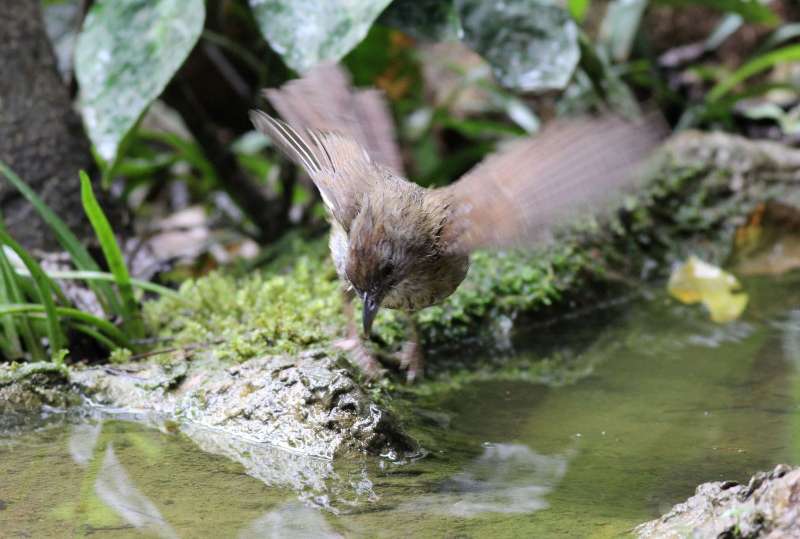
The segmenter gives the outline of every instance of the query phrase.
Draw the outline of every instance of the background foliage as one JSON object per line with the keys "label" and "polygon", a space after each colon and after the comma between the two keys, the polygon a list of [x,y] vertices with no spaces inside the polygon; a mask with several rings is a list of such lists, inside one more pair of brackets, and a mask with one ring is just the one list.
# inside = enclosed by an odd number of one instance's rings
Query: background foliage
{"label": "background foliage", "polygon": [[[762,76],[778,65],[797,61],[800,24],[789,22],[797,8],[790,2],[763,3],[756,0],[613,0],[609,2],[526,0],[483,2],[476,0],[256,0],[224,1],[130,0],[93,2],[84,17],[73,16],[76,39],[65,41],[64,10],[80,10],[80,2],[48,0],[45,4],[47,19],[63,21],[56,45],[62,50],[75,41],[74,68],[79,88],[79,106],[90,138],[107,171],[139,179],[182,161],[191,166],[194,188],[221,187],[236,199],[244,181],[219,177],[225,154],[233,151],[256,182],[272,165],[252,158],[265,144],[236,140],[249,131],[245,110],[259,104],[258,93],[262,85],[275,85],[324,61],[346,61],[359,84],[376,84],[387,92],[414,151],[409,163],[421,182],[447,181],[490,148],[479,141],[522,130],[534,131],[539,123],[535,113],[554,105],[559,113],[580,111],[606,103],[629,114],[638,111],[637,102],[653,98],[682,127],[720,124],[733,129],[739,117],[772,122],[790,135],[797,132],[797,108],[773,100],[740,110],[736,104],[782,87],[794,92],[798,74],[785,72],[790,80]],[[425,52],[433,42],[464,43],[487,63],[464,65],[465,52],[444,68],[462,80],[430,110],[429,88],[442,82],[427,77]],[[427,134],[441,135],[440,127],[478,143],[477,147],[462,143],[468,154],[454,158],[461,167],[428,163],[440,142],[426,140]],[[149,107],[159,98],[176,110],[189,132],[151,132],[140,122]],[[471,85],[491,94],[493,103],[470,115],[458,110],[459,98]],[[265,228],[247,207],[242,208],[259,227]],[[681,15],[698,17],[679,24]]]}
{"label": "background foliage", "polygon": [[[18,253],[12,238],[3,236],[0,254],[0,302],[13,311],[0,318],[6,339],[2,351],[6,357],[41,356],[58,351],[77,332],[92,333],[105,348],[134,347],[145,332],[138,307],[142,288],[168,295],[169,291],[141,280],[173,267],[173,279],[199,275],[246,254],[252,269],[272,255],[256,256],[258,244],[272,243],[294,227],[311,236],[324,229],[324,217],[315,194],[251,127],[247,114],[254,107],[266,107],[260,89],[279,85],[324,61],[342,61],[358,86],[379,86],[391,105],[408,174],[422,185],[437,185],[455,180],[506,138],[534,132],[553,117],[610,109],[633,116],[643,108],[659,108],[676,128],[722,129],[796,144],[800,138],[800,22],[800,7],[793,1],[723,0],[505,0],[501,2],[458,0],[42,0],[43,13],[65,83],[70,84],[107,188],[133,213],[137,239],[155,239],[154,270],[144,271],[128,246],[117,244],[84,179],[82,204],[98,235],[100,264],[45,206],[37,205],[71,257],[71,270],[38,270],[35,262]],[[83,279],[97,296],[95,318],[77,319],[73,312],[86,312],[60,291],[61,279]],[[5,168],[2,173],[36,206],[36,195]]]}

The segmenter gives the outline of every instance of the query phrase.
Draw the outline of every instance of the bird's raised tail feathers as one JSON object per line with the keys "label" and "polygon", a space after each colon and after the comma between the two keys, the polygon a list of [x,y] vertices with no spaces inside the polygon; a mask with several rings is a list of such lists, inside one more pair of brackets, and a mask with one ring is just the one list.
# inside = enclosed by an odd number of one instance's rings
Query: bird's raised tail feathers
{"label": "bird's raised tail feathers", "polygon": [[403,170],[401,155],[395,140],[394,122],[381,92],[375,89],[356,90],[352,86],[348,76],[341,66],[331,63],[324,63],[313,68],[301,78],[289,81],[280,88],[265,90],[264,94],[283,119],[297,129],[324,132],[334,132],[362,146],[368,153],[372,160],[402,176]]}
{"label": "bird's raised tail feathers", "polygon": [[255,127],[270,138],[272,142],[279,150],[296,164],[304,168],[311,177],[322,171],[322,165],[317,155],[317,151],[321,149],[324,151],[324,147],[311,147],[304,137],[291,126],[282,121],[276,119],[261,111],[253,110],[250,114],[251,120]]}

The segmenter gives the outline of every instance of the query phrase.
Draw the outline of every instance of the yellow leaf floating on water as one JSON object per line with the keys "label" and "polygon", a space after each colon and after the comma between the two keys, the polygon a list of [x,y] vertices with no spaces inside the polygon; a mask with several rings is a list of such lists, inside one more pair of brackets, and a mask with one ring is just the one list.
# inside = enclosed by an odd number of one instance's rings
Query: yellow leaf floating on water
{"label": "yellow leaf floating on water", "polygon": [[701,303],[707,308],[713,321],[720,323],[726,323],[738,319],[743,312],[748,302],[748,294],[739,291],[741,286],[738,280],[731,274],[692,255],[686,262],[675,269],[671,274],[668,285],[668,291],[673,297],[686,304]]}

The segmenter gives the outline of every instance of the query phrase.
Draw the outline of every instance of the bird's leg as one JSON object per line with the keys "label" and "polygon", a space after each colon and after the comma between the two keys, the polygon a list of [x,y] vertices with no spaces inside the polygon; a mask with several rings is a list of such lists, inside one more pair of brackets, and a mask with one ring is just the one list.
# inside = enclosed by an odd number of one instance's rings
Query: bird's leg
{"label": "bird's leg", "polygon": [[407,382],[411,383],[423,376],[424,358],[419,332],[415,318],[411,315],[408,315],[409,324],[408,339],[403,345],[400,354],[400,361],[401,369],[405,370]]}
{"label": "bird's leg", "polygon": [[379,362],[367,348],[359,332],[355,319],[355,314],[353,306],[354,293],[342,287],[343,310],[346,320],[346,337],[335,342],[336,346],[348,352],[351,359],[364,374],[369,379],[375,379],[384,371]]}

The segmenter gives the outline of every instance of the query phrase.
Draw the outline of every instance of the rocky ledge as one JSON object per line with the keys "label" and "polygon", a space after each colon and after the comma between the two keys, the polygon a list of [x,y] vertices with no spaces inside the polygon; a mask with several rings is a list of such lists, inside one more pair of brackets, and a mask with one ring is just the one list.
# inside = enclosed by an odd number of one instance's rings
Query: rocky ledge
{"label": "rocky ledge", "polygon": [[82,368],[54,369],[38,364],[28,364],[14,370],[4,366],[0,372],[0,409],[7,418],[43,408],[60,408],[81,402],[90,407],[106,412],[123,411],[127,414],[152,414],[198,428],[210,429],[249,442],[263,443],[307,456],[329,459],[349,452],[364,452],[396,459],[413,456],[418,450],[415,442],[404,434],[391,414],[372,400],[347,369],[323,353],[307,351],[294,357],[276,356],[254,358],[239,364],[225,367],[212,360],[137,363]]}
{"label": "rocky ledge", "polygon": [[746,485],[730,481],[705,483],[697,487],[695,495],[684,502],[676,505],[669,512],[658,519],[640,525],[633,531],[640,537],[676,538],[680,537],[755,538],[773,538],[800,537],[800,468],[793,468],[786,465],[779,465],[769,472],[761,472],[754,475]]}

